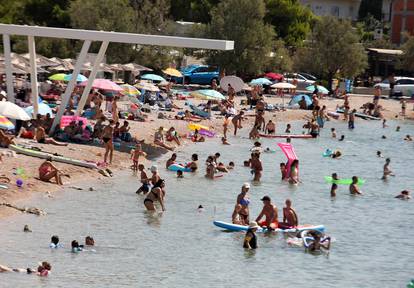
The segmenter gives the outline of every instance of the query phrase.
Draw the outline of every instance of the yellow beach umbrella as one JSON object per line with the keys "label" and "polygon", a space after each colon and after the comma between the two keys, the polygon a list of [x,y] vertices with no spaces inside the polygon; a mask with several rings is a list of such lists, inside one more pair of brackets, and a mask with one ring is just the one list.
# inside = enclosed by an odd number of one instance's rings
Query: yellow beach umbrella
{"label": "yellow beach umbrella", "polygon": [[182,77],[182,76],[181,72],[173,68],[168,68],[162,71],[162,72],[170,76],[177,77]]}

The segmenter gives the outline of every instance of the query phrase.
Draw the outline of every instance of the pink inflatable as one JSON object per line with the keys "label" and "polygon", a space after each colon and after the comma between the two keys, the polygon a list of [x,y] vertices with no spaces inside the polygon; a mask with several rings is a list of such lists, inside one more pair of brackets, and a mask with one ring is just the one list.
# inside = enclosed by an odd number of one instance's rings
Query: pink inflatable
{"label": "pink inflatable", "polygon": [[88,122],[86,118],[78,116],[62,116],[60,124],[60,128],[62,129],[67,126],[73,121],[74,121],[77,123],[80,121],[84,122],[83,123],[83,128],[85,128],[87,126]]}
{"label": "pink inflatable", "polygon": [[288,160],[286,170],[287,168],[287,175],[290,175],[291,165],[294,160],[298,160],[297,155],[296,156],[293,146],[292,147],[291,143],[278,143],[278,145],[286,156]]}

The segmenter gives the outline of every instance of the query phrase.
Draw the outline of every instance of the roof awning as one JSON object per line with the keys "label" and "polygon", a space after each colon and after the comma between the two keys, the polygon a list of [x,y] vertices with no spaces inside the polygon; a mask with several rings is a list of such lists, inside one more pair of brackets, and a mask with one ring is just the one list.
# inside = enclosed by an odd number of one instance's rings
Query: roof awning
{"label": "roof awning", "polygon": [[403,51],[401,50],[388,49],[372,48],[368,48],[367,50],[381,54],[394,55],[402,55],[403,53]]}

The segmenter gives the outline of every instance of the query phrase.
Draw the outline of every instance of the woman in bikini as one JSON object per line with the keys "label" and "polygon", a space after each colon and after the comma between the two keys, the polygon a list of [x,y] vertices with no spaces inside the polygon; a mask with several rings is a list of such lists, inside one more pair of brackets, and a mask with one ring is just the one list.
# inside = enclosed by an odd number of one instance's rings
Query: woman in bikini
{"label": "woman in bikini", "polygon": [[40,181],[49,182],[53,177],[58,185],[63,185],[62,178],[60,177],[64,176],[68,176],[69,178],[69,175],[63,175],[59,169],[55,167],[52,163],[51,160],[53,159],[49,158],[41,164],[38,170],[39,172],[39,177]]}
{"label": "woman in bikini", "polygon": [[157,201],[161,204],[162,211],[165,211],[164,201],[165,193],[165,182],[163,179],[159,179],[157,182],[148,194],[144,201],[145,208],[149,211],[156,211],[155,202]]}
{"label": "woman in bikini", "polygon": [[112,163],[113,155],[113,149],[114,151],[113,142],[113,134],[114,130],[113,126],[114,122],[113,120],[110,120],[108,125],[103,129],[102,136],[102,141],[103,139],[105,149],[104,162],[107,163],[108,154],[109,156],[110,162],[108,163]]}
{"label": "woman in bikini", "polygon": [[248,205],[250,204],[250,200],[248,194],[250,187],[249,183],[244,183],[242,187],[241,193],[237,196],[236,205],[233,212],[232,218],[232,222],[235,224],[244,225],[248,225],[249,223],[249,209]]}

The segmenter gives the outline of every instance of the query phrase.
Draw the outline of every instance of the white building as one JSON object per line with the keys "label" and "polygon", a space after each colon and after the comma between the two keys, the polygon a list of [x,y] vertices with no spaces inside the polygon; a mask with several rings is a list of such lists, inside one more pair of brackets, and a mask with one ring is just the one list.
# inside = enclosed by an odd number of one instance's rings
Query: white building
{"label": "white building", "polygon": [[315,15],[320,16],[333,16],[342,19],[357,20],[359,8],[362,0],[300,0],[301,4],[307,6],[312,10]]}

